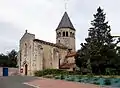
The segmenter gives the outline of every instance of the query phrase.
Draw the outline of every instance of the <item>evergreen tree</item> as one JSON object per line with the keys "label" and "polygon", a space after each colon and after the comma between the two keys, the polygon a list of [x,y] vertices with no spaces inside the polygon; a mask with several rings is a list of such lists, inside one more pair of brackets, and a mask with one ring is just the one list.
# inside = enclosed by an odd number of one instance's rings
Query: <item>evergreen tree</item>
{"label": "evergreen tree", "polygon": [[88,38],[84,39],[86,40],[86,43],[82,43],[81,46],[82,46],[80,50],[77,52],[76,59],[76,65],[81,68],[82,67],[86,68],[90,71],[88,72],[92,72],[96,74],[100,74],[105,73],[106,68],[115,68],[115,67],[114,63],[115,64],[118,58],[117,51],[116,47],[119,42],[119,39],[115,44],[113,38],[114,37],[112,37],[110,32],[111,30],[109,24],[108,26],[108,22],[105,21],[105,18],[106,14],[104,14],[103,10],[99,7],[96,14],[94,14],[94,18],[96,18],[92,21],[91,22],[92,27],[90,28],[89,29]]}
{"label": "evergreen tree", "polygon": [[12,51],[8,53],[8,57],[9,61],[8,59],[9,65],[9,66],[14,67],[16,67],[17,63],[17,51],[16,51],[13,49]]}
{"label": "evergreen tree", "polygon": [[3,67],[8,66],[8,56],[3,54],[0,54],[0,67]]}

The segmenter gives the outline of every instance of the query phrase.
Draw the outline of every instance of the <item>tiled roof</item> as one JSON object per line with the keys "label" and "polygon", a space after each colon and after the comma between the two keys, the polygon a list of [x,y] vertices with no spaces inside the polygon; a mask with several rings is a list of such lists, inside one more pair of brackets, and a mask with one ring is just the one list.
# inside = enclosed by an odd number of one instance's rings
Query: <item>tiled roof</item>
{"label": "tiled roof", "polygon": [[45,41],[37,39],[34,39],[33,41],[42,43],[48,45],[56,47],[63,49],[67,49],[69,48],[63,45],[56,44]]}
{"label": "tiled roof", "polygon": [[76,52],[70,52],[72,53],[68,53],[66,56],[66,58],[75,56],[76,54]]}
{"label": "tiled roof", "polygon": [[75,29],[67,13],[68,12],[65,12],[58,26],[56,30],[57,30],[61,28],[71,28],[72,30],[76,30]]}
{"label": "tiled roof", "polygon": [[65,63],[61,65],[60,68],[61,69],[68,69],[74,66],[76,64],[74,63]]}

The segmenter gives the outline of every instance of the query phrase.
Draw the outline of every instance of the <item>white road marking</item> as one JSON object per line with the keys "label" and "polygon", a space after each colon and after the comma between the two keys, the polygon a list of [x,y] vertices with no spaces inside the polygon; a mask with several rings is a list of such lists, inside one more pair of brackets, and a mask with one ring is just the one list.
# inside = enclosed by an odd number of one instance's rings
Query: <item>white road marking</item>
{"label": "white road marking", "polygon": [[29,86],[31,86],[37,88],[41,88],[38,86],[27,83],[22,83]]}

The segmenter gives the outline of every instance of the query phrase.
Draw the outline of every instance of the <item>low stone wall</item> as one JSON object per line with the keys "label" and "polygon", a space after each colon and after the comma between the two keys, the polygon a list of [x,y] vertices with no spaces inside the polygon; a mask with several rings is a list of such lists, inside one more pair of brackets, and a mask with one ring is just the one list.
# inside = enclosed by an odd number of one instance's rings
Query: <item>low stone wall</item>
{"label": "low stone wall", "polygon": [[[8,68],[8,74],[9,76],[18,75],[19,73],[19,72],[18,68]],[[3,69],[4,68],[0,67],[0,76],[4,75],[3,74]]]}

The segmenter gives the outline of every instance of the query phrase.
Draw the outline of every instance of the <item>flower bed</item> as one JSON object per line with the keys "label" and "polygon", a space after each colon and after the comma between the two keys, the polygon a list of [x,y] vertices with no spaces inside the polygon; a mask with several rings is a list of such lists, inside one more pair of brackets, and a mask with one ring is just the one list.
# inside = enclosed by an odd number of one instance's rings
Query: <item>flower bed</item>
{"label": "flower bed", "polygon": [[101,76],[103,77],[99,76],[87,75],[80,75],[80,73],[78,72],[70,72],[62,70],[56,69],[48,69],[44,70],[35,72],[35,76],[37,76],[42,77],[40,76],[47,78],[61,79],[62,80],[71,81],[75,82],[88,83],[99,85],[106,86],[106,85],[109,86],[118,86],[116,87],[120,88],[120,78],[116,78],[111,76]]}
{"label": "flower bed", "polygon": [[89,83],[98,85],[107,86],[116,86],[116,85],[120,87],[119,83],[120,85],[120,78],[110,78],[96,77],[83,76],[73,75],[57,75],[53,78],[58,79],[70,81],[78,82],[85,83]]}

